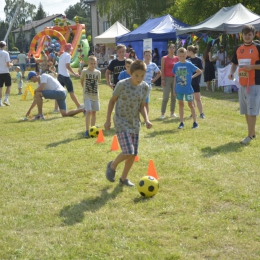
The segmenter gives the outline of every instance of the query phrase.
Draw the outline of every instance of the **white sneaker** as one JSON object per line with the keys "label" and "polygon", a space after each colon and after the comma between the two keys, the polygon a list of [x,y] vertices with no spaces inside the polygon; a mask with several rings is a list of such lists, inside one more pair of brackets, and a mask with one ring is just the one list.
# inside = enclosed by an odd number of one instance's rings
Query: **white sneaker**
{"label": "white sneaker", "polygon": [[0,107],[4,107],[5,106],[1,101],[0,106]]}
{"label": "white sneaker", "polygon": [[5,100],[4,103],[6,106],[10,106],[10,104],[8,100]]}
{"label": "white sneaker", "polygon": [[162,115],[161,114],[160,119],[164,119],[165,117],[166,116]]}
{"label": "white sneaker", "polygon": [[175,113],[170,115],[172,116],[170,117],[176,117],[177,119],[177,115]]}
{"label": "white sneaker", "polygon": [[55,109],[54,108],[53,113],[59,113],[61,111],[59,109]]}
{"label": "white sneaker", "polygon": [[248,136],[246,137],[242,140],[239,142],[242,144],[249,144],[251,142],[252,138]]}

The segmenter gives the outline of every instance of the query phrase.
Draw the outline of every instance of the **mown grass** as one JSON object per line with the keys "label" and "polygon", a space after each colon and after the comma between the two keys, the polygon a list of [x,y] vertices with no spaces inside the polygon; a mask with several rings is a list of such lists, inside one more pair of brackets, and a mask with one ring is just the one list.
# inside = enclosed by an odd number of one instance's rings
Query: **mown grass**
{"label": "mown grass", "polygon": [[[128,177],[136,184],[141,177],[147,174],[149,159],[153,159],[160,181],[159,193],[151,199],[142,199],[135,188],[122,187],[107,181],[104,174],[107,162],[115,157],[119,152],[109,151],[115,130],[104,131],[105,142],[97,145],[94,139],[84,139],[85,122],[82,114],[69,118],[63,118],[58,114],[53,114],[54,101],[44,101],[44,113],[50,116],[44,121],[36,121],[18,122],[24,116],[33,99],[29,94],[26,101],[20,101],[14,82],[10,99],[11,107],[0,107],[0,135],[1,145],[0,170],[1,174],[0,189],[1,206],[0,211],[0,259],[65,259],[164,259],[168,260],[185,259],[260,259],[260,198],[259,139],[254,140],[247,146],[240,146],[239,141],[246,136],[246,127],[244,117],[239,115],[237,93],[207,92],[202,88],[203,102],[206,119],[198,119],[199,129],[191,130],[192,120],[188,118],[190,112],[185,107],[185,130],[177,130],[179,120],[168,117],[164,120],[159,120],[162,92],[160,87],[154,87],[151,98],[150,119],[154,127],[149,131],[142,125],[140,136],[139,161],[134,164]],[[101,110],[97,116],[97,125],[103,126],[106,116],[106,110],[111,91],[103,82],[100,86]],[[78,98],[83,99],[79,80],[75,79],[74,84]],[[67,101],[69,109],[73,109],[74,105],[68,96]],[[123,168],[123,164],[118,167],[118,176]]]}

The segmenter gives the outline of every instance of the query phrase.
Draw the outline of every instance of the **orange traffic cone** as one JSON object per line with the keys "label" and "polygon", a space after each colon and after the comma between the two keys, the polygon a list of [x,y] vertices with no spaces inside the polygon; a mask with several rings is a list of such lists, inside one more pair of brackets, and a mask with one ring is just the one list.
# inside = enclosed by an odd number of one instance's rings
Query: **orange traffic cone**
{"label": "orange traffic cone", "polygon": [[156,171],[153,160],[151,159],[150,158],[148,169],[147,175],[150,176],[154,177],[155,179],[159,180],[159,178]]}
{"label": "orange traffic cone", "polygon": [[136,155],[134,161],[134,162],[138,162],[139,161],[139,157],[140,156]]}
{"label": "orange traffic cone", "polygon": [[99,131],[98,137],[96,142],[99,143],[101,143],[105,141],[104,138],[103,132],[101,128]]}
{"label": "orange traffic cone", "polygon": [[111,150],[114,151],[119,150],[119,146],[118,142],[117,135],[114,135],[113,140],[111,146]]}

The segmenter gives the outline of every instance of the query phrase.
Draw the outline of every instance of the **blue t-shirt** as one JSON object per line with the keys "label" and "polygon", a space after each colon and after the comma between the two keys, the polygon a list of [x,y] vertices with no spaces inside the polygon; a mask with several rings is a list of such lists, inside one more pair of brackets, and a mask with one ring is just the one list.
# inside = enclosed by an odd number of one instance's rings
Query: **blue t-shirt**
{"label": "blue t-shirt", "polygon": [[193,74],[198,68],[190,62],[188,61],[183,62],[185,63],[178,62],[175,64],[172,72],[175,74],[176,81],[175,92],[178,94],[190,94],[194,92],[194,91],[191,85],[192,80],[192,76]]}
{"label": "blue t-shirt", "polygon": [[[202,60],[198,57],[194,57],[196,58],[189,58],[188,61],[189,61],[201,70],[203,69]],[[200,85],[201,75],[198,76],[192,79],[192,85]]]}
{"label": "blue t-shirt", "polygon": [[151,62],[147,65],[147,68],[144,80],[148,85],[150,89],[151,87],[151,81],[155,72],[156,74],[159,70],[158,66],[155,63]]}
{"label": "blue t-shirt", "polygon": [[125,79],[130,78],[130,76],[126,71],[126,70],[122,71],[121,71],[118,76],[118,80],[122,80]]}

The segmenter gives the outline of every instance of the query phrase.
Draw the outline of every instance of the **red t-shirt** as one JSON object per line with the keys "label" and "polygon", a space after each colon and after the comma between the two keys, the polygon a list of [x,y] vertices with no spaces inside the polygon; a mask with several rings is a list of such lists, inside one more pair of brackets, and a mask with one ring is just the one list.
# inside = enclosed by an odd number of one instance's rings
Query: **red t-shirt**
{"label": "red t-shirt", "polygon": [[177,56],[173,56],[173,58],[169,58],[168,55],[163,57],[164,59],[164,76],[167,77],[172,77],[175,75],[171,72],[173,71],[174,64],[178,62],[179,60]]}

